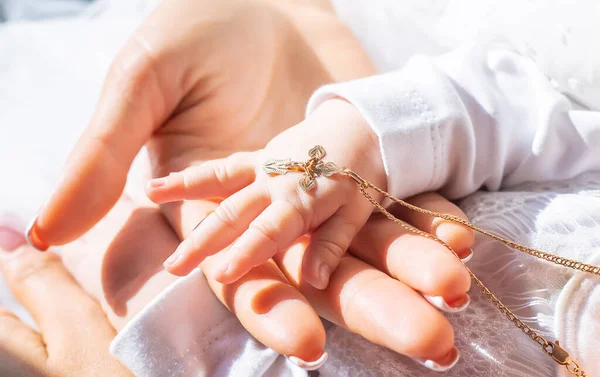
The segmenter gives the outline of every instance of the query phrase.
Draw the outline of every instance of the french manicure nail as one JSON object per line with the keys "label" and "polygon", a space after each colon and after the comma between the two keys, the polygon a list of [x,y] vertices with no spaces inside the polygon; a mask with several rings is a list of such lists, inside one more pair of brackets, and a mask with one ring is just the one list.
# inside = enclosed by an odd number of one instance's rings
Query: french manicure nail
{"label": "french manicure nail", "polygon": [[22,233],[15,230],[8,226],[0,225],[0,249],[8,252],[12,251],[25,244],[26,240]]}
{"label": "french manicure nail", "polygon": [[309,371],[316,370],[322,366],[326,361],[328,357],[327,352],[324,352],[317,360],[309,362],[294,356],[287,356],[288,360],[299,367],[305,370]]}
{"label": "french manicure nail", "polygon": [[460,258],[460,259],[463,263],[467,263],[473,256],[473,251],[472,249],[468,249],[469,251],[469,253],[463,257]]}
{"label": "french manicure nail", "polygon": [[441,310],[450,313],[455,313],[460,312],[464,310],[469,306],[470,302],[470,297],[465,294],[465,296],[458,300],[448,304],[442,296],[437,296],[423,295],[424,298],[431,304]]}
{"label": "french manicure nail", "polygon": [[49,245],[41,239],[39,235],[38,224],[38,220],[37,215],[30,223],[25,233],[25,237],[28,244],[39,251],[45,251],[49,249]]}
{"label": "french manicure nail", "polygon": [[450,359],[446,362],[437,362],[432,360],[428,360],[417,358],[411,358],[416,362],[422,365],[431,370],[438,372],[444,372],[454,367],[460,358],[460,353],[458,349],[454,347],[453,350],[443,359]]}

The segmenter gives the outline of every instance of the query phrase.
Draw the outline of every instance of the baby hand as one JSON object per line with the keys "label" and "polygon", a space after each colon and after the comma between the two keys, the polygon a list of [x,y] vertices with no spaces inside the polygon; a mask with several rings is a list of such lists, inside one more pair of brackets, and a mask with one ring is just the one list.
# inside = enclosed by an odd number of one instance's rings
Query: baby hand
{"label": "baby hand", "polygon": [[[330,277],[355,236],[365,223],[372,212],[371,204],[362,197],[356,184],[350,177],[334,173],[335,167],[348,167],[367,180],[384,189],[386,180],[377,137],[355,108],[339,98],[325,102],[306,120],[278,135],[261,151],[236,153],[224,159],[213,160],[149,182],[147,192],[150,199],[157,203],[215,197],[225,198],[220,204],[179,246],[175,252],[165,263],[167,270],[178,275],[188,274],[208,256],[214,255],[217,268],[211,270],[212,277],[222,283],[234,282],[254,267],[263,263],[280,251],[284,250],[302,235],[312,232],[303,263],[303,278],[316,288],[325,289]],[[277,162],[268,160],[288,160],[300,162],[298,171],[279,171]],[[313,148],[318,144],[325,148]]]}

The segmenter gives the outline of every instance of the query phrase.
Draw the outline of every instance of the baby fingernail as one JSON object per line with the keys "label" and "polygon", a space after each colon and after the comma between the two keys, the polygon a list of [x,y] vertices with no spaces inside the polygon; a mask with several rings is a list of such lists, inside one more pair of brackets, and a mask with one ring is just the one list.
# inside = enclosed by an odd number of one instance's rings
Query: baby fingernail
{"label": "baby fingernail", "polygon": [[7,226],[0,226],[0,249],[10,252],[23,245],[26,243],[26,240],[22,233],[15,230]]}
{"label": "baby fingernail", "polygon": [[469,306],[470,302],[470,297],[466,294],[460,298],[449,303],[441,296],[435,296],[423,295],[424,298],[431,304],[441,310],[450,313],[454,313],[459,312],[465,310]]}
{"label": "baby fingernail", "polygon": [[330,266],[324,263],[318,268],[318,280],[316,286],[315,284],[315,288],[320,289],[325,289],[328,285],[332,271]]}
{"label": "baby fingernail", "polygon": [[226,278],[231,268],[231,267],[230,263],[225,263],[215,269],[213,275],[216,281],[221,281]]}
{"label": "baby fingernail", "polygon": [[33,247],[39,251],[46,251],[50,246],[40,238],[38,220],[37,216],[30,222],[25,234],[25,237],[28,243]]}
{"label": "baby fingernail", "polygon": [[413,358],[413,360],[431,370],[438,372],[442,372],[446,371],[450,369],[456,365],[460,358],[460,353],[457,348],[453,347],[451,351],[440,360],[436,361],[417,358]]}
{"label": "baby fingernail", "polygon": [[324,352],[317,360],[309,362],[294,356],[287,356],[288,360],[299,367],[308,371],[316,370],[322,366],[326,361],[328,357],[327,352]]}
{"label": "baby fingernail", "polygon": [[176,262],[180,259],[181,255],[181,253],[176,252],[173,254],[168,258],[167,258],[163,264],[166,268],[167,268],[171,267],[176,264]]}
{"label": "baby fingernail", "polygon": [[150,182],[149,180],[148,187],[151,188],[158,188],[163,186],[166,185],[167,181],[167,179],[165,178],[158,178],[154,179],[153,178]]}

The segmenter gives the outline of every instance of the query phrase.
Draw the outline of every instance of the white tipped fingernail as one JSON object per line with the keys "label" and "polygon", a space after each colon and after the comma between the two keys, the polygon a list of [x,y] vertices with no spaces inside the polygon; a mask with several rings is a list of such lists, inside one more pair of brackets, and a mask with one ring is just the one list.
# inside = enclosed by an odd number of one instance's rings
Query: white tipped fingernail
{"label": "white tipped fingernail", "polygon": [[473,252],[470,248],[469,250],[470,250],[469,254],[462,258],[459,259],[464,263],[467,263],[473,256]]}
{"label": "white tipped fingernail", "polygon": [[26,229],[25,233],[25,237],[28,244],[37,250],[42,252],[47,250],[50,246],[40,239],[37,231],[38,217],[36,216],[31,220]]}
{"label": "white tipped fingernail", "polygon": [[450,352],[454,354],[454,355],[450,362],[445,365],[439,363],[432,360],[428,360],[417,358],[411,358],[416,362],[431,370],[438,372],[443,372],[447,371],[452,368],[456,365],[460,358],[460,351],[456,348],[452,348],[454,349]]}
{"label": "white tipped fingernail", "polygon": [[328,357],[327,352],[324,352],[317,360],[309,362],[294,356],[287,356],[288,360],[299,367],[308,371],[316,370],[320,368],[326,361]]}
{"label": "white tipped fingernail", "polygon": [[467,295],[459,302],[452,306],[447,303],[442,296],[435,296],[423,295],[424,298],[431,304],[441,310],[450,313],[455,313],[460,312],[464,310],[469,306],[470,302],[470,297]]}

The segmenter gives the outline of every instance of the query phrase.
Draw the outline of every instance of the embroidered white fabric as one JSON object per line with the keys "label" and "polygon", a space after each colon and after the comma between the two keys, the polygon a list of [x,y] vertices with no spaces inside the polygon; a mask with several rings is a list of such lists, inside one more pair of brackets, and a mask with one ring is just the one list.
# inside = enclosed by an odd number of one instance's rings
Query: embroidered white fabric
{"label": "embroidered white fabric", "polygon": [[522,54],[531,58],[550,79],[555,87],[569,94],[587,106],[596,110],[600,109],[600,49],[590,41],[600,33],[600,3],[594,0],[580,0],[576,2],[565,0],[479,0],[475,1],[455,0],[374,0],[368,2],[369,12],[365,11],[365,2],[361,0],[332,0],[339,15],[353,30],[382,71],[388,71],[401,67],[411,55],[418,54],[438,55],[474,40],[501,38],[508,41]]}
{"label": "embroidered white fabric", "polygon": [[[600,346],[600,328],[596,325],[600,320],[600,285],[597,277],[567,269],[513,250],[483,236],[478,236],[473,259],[467,264],[493,292],[531,327],[550,340],[559,338],[564,346],[577,355],[577,360],[590,376],[600,375],[600,362],[594,353]],[[461,201],[461,206],[474,223],[507,238],[570,258],[600,264],[600,173],[587,173],[569,181],[543,184],[527,184],[504,192],[478,192]],[[462,360],[445,376],[487,376],[526,377],[566,376],[564,367],[559,367],[533,342],[497,311],[488,299],[474,286],[470,291],[472,303],[465,312],[448,316],[456,331],[457,344],[462,353]],[[328,332],[328,351],[331,357],[321,371],[322,377],[345,376],[384,376],[388,377],[423,376],[439,376],[437,372],[428,371],[401,356],[377,346],[338,327],[332,327]]]}

